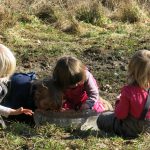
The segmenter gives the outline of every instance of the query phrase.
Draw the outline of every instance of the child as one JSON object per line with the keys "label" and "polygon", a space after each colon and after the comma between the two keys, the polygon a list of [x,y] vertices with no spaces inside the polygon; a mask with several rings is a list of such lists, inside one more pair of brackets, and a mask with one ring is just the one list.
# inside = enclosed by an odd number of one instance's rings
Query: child
{"label": "child", "polygon": [[[115,133],[121,136],[128,137],[136,137],[141,133],[146,131],[150,132],[148,130],[150,126],[150,111],[149,106],[146,104],[148,100],[149,104],[150,102],[148,99],[148,94],[150,97],[150,93],[148,93],[148,89],[150,88],[150,51],[148,50],[141,50],[136,52],[129,63],[128,70],[128,85],[124,86],[121,91],[121,93],[115,105],[115,111],[113,112],[109,112],[111,111],[101,113],[98,117],[98,119],[95,119],[95,123],[97,123],[98,128],[107,132],[110,132]],[[85,124],[90,124],[90,120],[93,118],[89,118],[88,122]],[[145,111],[146,106],[147,107],[147,111]]]}
{"label": "child", "polygon": [[[7,81],[8,81],[10,76],[14,73],[16,66],[16,60],[14,56],[10,50],[5,46],[1,44],[0,45],[0,103],[6,95],[8,91],[7,90],[7,85],[6,87]],[[13,109],[5,107],[0,105],[0,115],[7,117],[9,115],[17,115],[22,114],[31,115],[33,114],[32,110],[26,109],[25,109],[22,107],[21,107],[17,109]],[[1,119],[1,122],[3,126],[4,127],[5,127],[4,123]]]}
{"label": "child", "polygon": [[[62,96],[62,92],[56,88],[56,87],[53,80],[51,79],[35,80],[35,73],[31,73],[15,73],[11,78],[11,80],[9,88],[9,92],[6,97],[6,98],[3,103],[3,105],[9,107],[13,108],[17,108],[21,106],[25,107],[34,111],[38,109],[38,111],[44,111],[48,110],[55,111],[59,111],[61,107]],[[33,124],[34,122],[33,117],[31,116],[27,116],[23,114],[16,116],[11,116],[7,118],[10,120],[15,120],[30,124]]]}
{"label": "child", "polygon": [[58,89],[54,83],[54,81],[50,78],[48,79],[46,79],[35,81],[35,83],[33,83],[33,85],[35,88],[35,89],[34,93],[33,98],[35,105],[38,110],[43,110],[58,111],[60,110],[62,102],[62,92]]}
{"label": "child", "polygon": [[62,111],[69,110],[84,110],[89,109],[93,110],[97,112],[101,112],[109,108],[105,108],[103,103],[106,103],[105,104],[105,106],[109,106],[111,107],[112,106],[103,100],[103,102],[101,101],[103,99],[99,99],[99,94],[98,87],[96,81],[93,76],[88,70],[85,66],[81,61],[74,57],[69,56],[65,56],[65,57],[60,58],[57,62],[53,72],[53,78],[56,84],[63,92],[64,96],[63,100]]}

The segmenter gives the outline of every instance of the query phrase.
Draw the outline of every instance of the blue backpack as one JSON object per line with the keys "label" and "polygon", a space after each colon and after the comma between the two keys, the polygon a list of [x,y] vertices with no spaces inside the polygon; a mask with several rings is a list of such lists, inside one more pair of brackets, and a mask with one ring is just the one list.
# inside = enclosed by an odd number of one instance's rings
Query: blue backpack
{"label": "blue backpack", "polygon": [[3,104],[4,106],[16,109],[20,107],[22,107],[34,110],[35,109],[34,100],[33,102],[32,87],[32,83],[35,79],[36,81],[36,74],[33,72],[29,72],[31,73],[14,73],[11,78],[9,83],[8,84],[8,94],[6,96]]}

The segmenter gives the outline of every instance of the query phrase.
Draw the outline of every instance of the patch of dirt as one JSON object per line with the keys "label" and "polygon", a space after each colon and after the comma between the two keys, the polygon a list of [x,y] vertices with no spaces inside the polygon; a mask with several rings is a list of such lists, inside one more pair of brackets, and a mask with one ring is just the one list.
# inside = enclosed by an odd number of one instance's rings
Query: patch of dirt
{"label": "patch of dirt", "polygon": [[[110,101],[113,105],[116,99],[116,98],[119,93],[121,88],[126,82],[126,75],[128,60],[129,57],[125,56],[125,51],[123,54],[115,51],[103,49],[99,47],[95,46],[94,46],[84,50],[81,54],[79,58],[80,59],[84,62],[90,71],[96,79],[98,84],[100,88],[100,96],[101,96],[105,99]],[[57,58],[61,56],[50,57],[46,55],[38,55],[34,56],[32,53],[27,55],[22,55],[18,53],[20,60],[17,70],[18,71],[28,72],[33,71],[37,74],[38,78],[42,78],[47,76],[51,74],[56,62]]]}
{"label": "patch of dirt", "polygon": [[41,56],[32,57],[28,57],[26,58],[23,56],[20,57],[21,61],[17,67],[17,71],[20,72],[36,72],[38,78],[41,78],[46,77],[50,75],[51,77],[51,73],[55,65],[56,59],[58,58],[54,57],[50,57],[43,55],[39,55]]}
{"label": "patch of dirt", "polygon": [[113,104],[115,100],[117,95],[119,94],[121,87],[125,84],[126,80],[126,74],[128,62],[128,58],[125,54],[123,55],[115,51],[111,51],[103,49],[94,46],[84,50],[82,56],[81,55],[81,60],[87,64],[87,66],[97,80],[100,88],[100,95],[104,97],[106,100],[110,100]]}

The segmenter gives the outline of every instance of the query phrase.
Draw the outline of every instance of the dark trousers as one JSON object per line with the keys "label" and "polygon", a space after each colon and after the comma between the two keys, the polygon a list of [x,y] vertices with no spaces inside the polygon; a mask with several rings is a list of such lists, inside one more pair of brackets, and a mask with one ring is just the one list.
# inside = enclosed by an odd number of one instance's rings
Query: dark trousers
{"label": "dark trousers", "polygon": [[108,111],[100,114],[97,120],[97,122],[98,128],[106,132],[113,133],[114,133],[120,136],[127,137],[136,137],[141,133],[147,131],[149,132],[150,125],[150,121],[140,120],[136,119],[132,117],[127,117],[126,119],[122,120],[117,119],[113,111]]}

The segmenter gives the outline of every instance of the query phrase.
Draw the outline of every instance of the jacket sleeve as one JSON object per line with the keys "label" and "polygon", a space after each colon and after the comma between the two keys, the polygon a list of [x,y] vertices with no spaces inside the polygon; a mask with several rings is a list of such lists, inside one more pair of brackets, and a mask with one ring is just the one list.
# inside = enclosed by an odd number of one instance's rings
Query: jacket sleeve
{"label": "jacket sleeve", "polygon": [[[5,85],[1,83],[0,86],[0,103],[1,103],[7,92],[7,89]],[[12,109],[2,106],[1,104],[0,106],[0,115],[7,117],[8,117],[8,115],[10,114],[10,110]]]}
{"label": "jacket sleeve", "polygon": [[3,89],[1,85],[0,86],[0,104],[2,102],[3,98]]}
{"label": "jacket sleeve", "polygon": [[87,98],[86,102],[89,106],[91,109],[93,107],[95,102],[98,100],[99,100],[99,92],[97,84],[95,79],[91,73],[87,70],[86,73],[87,81],[86,79],[85,85],[85,89],[87,93],[88,97],[88,100]]}
{"label": "jacket sleeve", "polygon": [[120,97],[118,99],[115,104],[115,116],[119,119],[124,119],[128,116],[129,112],[130,103],[129,98],[128,94],[129,95],[128,89],[127,91],[126,87],[124,87],[121,91]]}
{"label": "jacket sleeve", "polygon": [[11,108],[5,107],[1,105],[0,106],[0,115],[7,117],[8,117],[8,116],[10,113]]}

